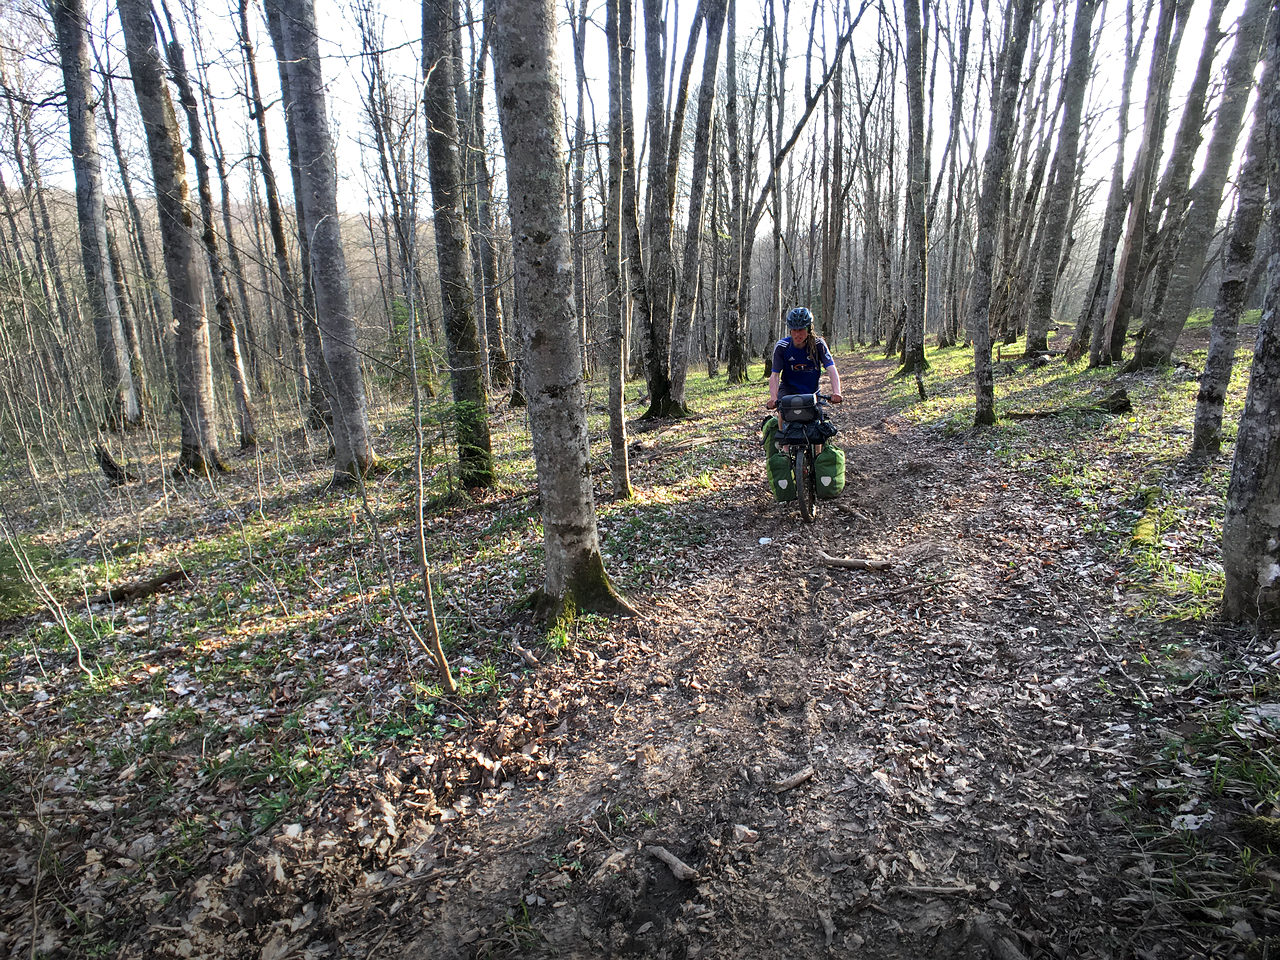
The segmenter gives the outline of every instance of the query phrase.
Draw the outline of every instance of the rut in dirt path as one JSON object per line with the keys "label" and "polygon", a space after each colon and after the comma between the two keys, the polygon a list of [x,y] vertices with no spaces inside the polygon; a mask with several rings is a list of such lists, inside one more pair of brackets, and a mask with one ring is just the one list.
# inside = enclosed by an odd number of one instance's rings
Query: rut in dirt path
{"label": "rut in dirt path", "polygon": [[[701,578],[674,586],[597,648],[579,653],[577,689],[534,687],[534,694],[569,698],[550,777],[501,790],[442,826],[432,839],[443,881],[361,901],[397,914],[397,923],[359,927],[350,938],[391,956],[542,956],[799,957],[852,948],[867,957],[987,955],[992,941],[1016,930],[1024,949],[1064,950],[1071,956],[1111,956],[1115,935],[1101,908],[1113,870],[1097,838],[1106,816],[1093,757],[1099,743],[1124,737],[1080,710],[1079,687],[1095,684],[1102,654],[1084,626],[1090,586],[1060,572],[1093,562],[1051,500],[1032,487],[1013,494],[982,448],[928,439],[880,406],[884,366],[850,369],[840,439],[851,467],[842,510],[828,509],[817,527],[801,525],[793,507],[768,500],[759,453],[744,441],[739,484],[714,507]],[[814,550],[894,560],[889,575],[828,569],[814,561]],[[697,873],[682,881],[649,851],[660,845]],[[1040,552],[1045,524],[1061,524],[1054,558]]]}

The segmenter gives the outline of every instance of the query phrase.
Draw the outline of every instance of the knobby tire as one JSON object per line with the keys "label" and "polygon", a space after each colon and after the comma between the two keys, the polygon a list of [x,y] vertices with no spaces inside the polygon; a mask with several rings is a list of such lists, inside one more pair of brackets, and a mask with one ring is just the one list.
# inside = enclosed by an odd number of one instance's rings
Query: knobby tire
{"label": "knobby tire", "polygon": [[797,495],[802,519],[808,523],[812,523],[816,517],[816,484],[811,451],[807,447],[797,453],[795,476],[797,487]]}

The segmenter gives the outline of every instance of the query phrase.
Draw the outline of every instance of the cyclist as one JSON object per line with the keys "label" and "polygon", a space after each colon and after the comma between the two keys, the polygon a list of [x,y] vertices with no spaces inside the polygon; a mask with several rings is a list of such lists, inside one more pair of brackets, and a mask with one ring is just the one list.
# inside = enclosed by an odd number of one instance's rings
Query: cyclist
{"label": "cyclist", "polygon": [[769,386],[768,409],[776,409],[780,396],[817,393],[821,373],[824,369],[829,373],[831,402],[840,403],[842,399],[839,375],[833,358],[824,340],[813,333],[813,315],[807,307],[795,307],[788,312],[786,321],[791,335],[778,341],[774,349]]}

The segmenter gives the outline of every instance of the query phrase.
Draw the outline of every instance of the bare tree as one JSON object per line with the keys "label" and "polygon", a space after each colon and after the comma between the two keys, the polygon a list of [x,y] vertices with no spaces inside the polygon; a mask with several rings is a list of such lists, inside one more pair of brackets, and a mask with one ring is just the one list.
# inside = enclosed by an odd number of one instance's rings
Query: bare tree
{"label": "bare tree", "polygon": [[993,373],[991,363],[990,302],[992,269],[999,202],[1007,169],[1020,76],[1031,22],[1042,0],[1017,0],[1008,13],[1015,18],[993,79],[992,95],[995,117],[990,129],[977,216],[977,237],[967,310],[969,332],[974,345],[975,361],[975,424],[992,426],[995,421]]}
{"label": "bare tree", "polygon": [[[1258,96],[1256,114],[1249,140],[1244,164],[1237,180],[1238,192],[1235,213],[1227,245],[1222,277],[1211,322],[1210,344],[1198,391],[1191,450],[1193,454],[1217,455],[1220,451],[1223,408],[1237,349],[1239,319],[1243,312],[1251,267],[1255,256],[1257,235],[1265,215],[1267,184],[1266,96]],[[1276,80],[1274,73],[1275,65],[1270,63],[1259,90],[1267,91]]]}
{"label": "bare tree", "polygon": [[1272,252],[1268,266],[1268,286],[1262,309],[1245,407],[1241,415],[1223,523],[1224,613],[1228,618],[1256,620],[1261,628],[1275,629],[1280,623],[1280,539],[1276,535],[1276,518],[1280,513],[1280,419],[1274,414],[1280,402],[1280,206],[1274,202],[1280,195],[1280,85],[1275,82],[1280,64],[1280,10],[1273,1],[1267,36],[1267,72],[1273,81],[1258,90],[1266,99],[1266,125],[1269,154],[1269,190],[1272,201],[1268,224]]}
{"label": "bare tree", "polygon": [[178,469],[206,474],[223,470],[217,439],[215,397],[209,353],[209,330],[204,304],[204,281],[195,256],[194,218],[187,201],[189,194],[181,137],[167,87],[148,0],[117,0],[135,92],[148,142],[172,310],[177,323],[175,346],[181,439]]}
{"label": "bare tree", "polygon": [[1150,319],[1129,366],[1131,370],[1169,364],[1174,347],[1186,321],[1207,253],[1253,83],[1254,72],[1266,30],[1269,0],[1249,0],[1237,26],[1235,43],[1225,69],[1222,101],[1219,106],[1203,167],[1190,193],[1190,204],[1178,236],[1168,286],[1157,314]]}
{"label": "bare tree", "polygon": [[84,8],[81,0],[49,0],[49,8],[54,23],[66,92],[68,123],[75,183],[81,257],[93,322],[105,398],[106,421],[112,423],[138,424],[143,417],[131,370],[130,358],[109,260],[106,219],[95,118],[95,97],[90,87],[90,72]]}
{"label": "bare tree", "polygon": [[553,0],[492,0],[495,13],[493,51],[500,120],[507,157],[520,157],[523,161],[506,167],[517,282],[524,321],[524,385],[528,396],[543,520],[546,566],[543,596],[549,612],[577,609],[625,610],[625,606],[610,585],[601,556],[591,484],[582,364],[574,320],[570,239],[565,204],[564,144],[560,127],[562,110],[555,55],[556,29]]}
{"label": "bare tree", "polygon": [[619,4],[630,0],[606,0],[606,39],[609,69],[608,168],[607,207],[604,220],[605,240],[604,277],[608,328],[606,336],[607,363],[609,372],[609,422],[611,482],[615,499],[630,499],[632,495],[629,468],[625,411],[626,339],[624,335],[627,311],[623,290],[625,279],[622,269],[622,185],[625,148],[622,133],[622,53],[618,37]]}
{"label": "bare tree", "polygon": [[303,218],[300,228],[309,240],[312,281],[333,425],[336,458],[335,479],[341,481],[367,473],[376,460],[371,443],[364,386],[360,367],[356,328],[350,302],[350,282],[343,247],[337,201],[336,160],[329,130],[313,0],[268,0],[278,21],[281,44],[277,58],[288,72],[292,102],[286,116],[298,151],[299,190],[303,201]]}
{"label": "bare tree", "polygon": [[450,362],[461,479],[465,487],[489,487],[494,481],[483,367],[486,361],[477,329],[469,230],[464,211],[459,132],[456,113],[455,76],[452,35],[458,24],[456,0],[424,0],[422,7],[425,88],[424,105],[428,128],[429,173],[434,211],[436,249]]}
{"label": "bare tree", "polygon": [[178,90],[180,103],[187,118],[190,150],[195,167],[202,222],[201,235],[209,266],[226,365],[231,375],[236,398],[240,444],[243,449],[257,445],[257,434],[250,386],[243,359],[239,330],[230,293],[220,245],[216,230],[209,165],[205,148],[198,102],[187,71],[184,52],[176,37],[173,20],[165,2],[161,0],[171,37],[166,46],[171,73]]}
{"label": "bare tree", "polygon": [[311,369],[311,360],[305,348],[302,312],[302,300],[290,261],[284,221],[268,138],[265,107],[260,92],[255,52],[252,43],[248,20],[248,0],[238,0],[239,39],[248,82],[245,94],[257,134],[257,164],[263,181],[268,227],[271,238],[277,277],[280,284],[290,350],[296,372],[300,401],[308,408],[312,422],[323,422],[322,397],[317,398],[320,371]]}
{"label": "bare tree", "polygon": [[1044,215],[1046,233],[1042,242],[1027,327],[1025,355],[1029,357],[1047,350],[1047,337],[1062,252],[1068,229],[1068,209],[1076,181],[1075,174],[1084,99],[1092,62],[1092,22],[1099,0],[1078,0],[1073,24],[1070,57],[1064,82],[1064,115],[1060,128],[1052,182],[1046,200]]}
{"label": "bare tree", "polygon": [[725,0],[705,0],[706,37],[701,82],[699,88],[690,187],[687,225],[680,283],[677,290],[670,363],[672,408],[687,410],[686,393],[690,338],[696,307],[701,260],[699,254],[703,231],[704,210],[720,45],[726,10]]}

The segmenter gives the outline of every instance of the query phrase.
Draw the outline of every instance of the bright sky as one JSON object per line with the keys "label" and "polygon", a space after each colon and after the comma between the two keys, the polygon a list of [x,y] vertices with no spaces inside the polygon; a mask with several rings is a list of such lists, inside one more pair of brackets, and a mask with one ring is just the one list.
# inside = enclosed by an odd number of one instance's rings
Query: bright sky
{"label": "bright sky", "polygon": [[[330,89],[330,116],[337,133],[344,202],[357,209],[366,206],[367,185],[360,165],[368,137],[360,108],[363,81],[353,0],[317,0],[317,14],[323,40],[324,70]],[[252,129],[236,90],[242,81],[233,15],[235,0],[197,0],[206,54],[212,62],[210,76],[221,105],[218,111],[221,139],[230,158],[241,155]],[[1100,178],[1108,175],[1114,148],[1114,109],[1118,96],[1124,34],[1124,3],[1108,0],[1098,53],[1100,72],[1090,92],[1091,110],[1109,110],[1090,146],[1092,174]],[[407,87],[418,84],[420,14],[417,4],[384,3],[379,7],[389,68]],[[587,36],[588,124],[592,106],[602,129],[607,119],[607,65],[604,53],[604,5],[602,0],[589,0]],[[14,36],[10,25],[4,55],[10,70],[21,69],[32,88],[42,94],[56,90],[61,80],[51,65],[39,37]],[[805,51],[820,49],[824,27],[820,18],[814,39],[810,38],[810,5],[796,3],[790,18],[789,82],[795,92],[789,108],[794,112],[802,94]],[[1181,104],[1200,50],[1207,4],[1195,4],[1182,46],[1174,96],[1175,112]],[[45,108],[42,123],[59,131],[44,149],[49,180],[69,185],[69,161],[57,109]],[[252,17],[264,96],[273,101],[278,95],[272,50],[259,12]],[[678,67],[696,0],[669,0],[669,44]],[[740,0],[738,15],[739,50],[758,49],[763,0]],[[576,108],[567,8],[561,0],[557,11],[562,25],[561,68],[569,123]],[[638,138],[642,135],[645,99],[643,19],[637,9],[635,99]],[[110,42],[99,47],[109,55],[122,79],[117,88],[125,105],[132,106],[116,19],[110,18]],[[940,68],[937,81],[935,149],[941,150],[949,108],[945,92],[951,80]],[[855,37],[855,48],[865,57],[875,50],[876,14],[871,10]],[[0,0],[0,11],[11,25],[18,23],[17,10],[42,11],[40,0]],[[1137,71],[1130,127],[1140,131],[1146,62]],[[279,110],[272,110],[274,156],[282,174],[287,163]],[[108,6],[103,0],[90,0],[95,24],[105,24]],[[1232,0],[1223,23],[1233,24],[1243,0]],[[139,173],[143,171],[140,132],[134,138]],[[488,115],[491,136],[497,136],[497,117],[491,106]],[[835,47],[834,29],[827,26],[827,47]],[[174,15],[181,20],[180,0],[170,0]],[[108,182],[114,181],[114,164],[107,164]],[[1219,70],[1230,43],[1219,50]],[[693,73],[695,84],[701,68],[700,54]],[[15,39],[24,60],[11,48]],[[1048,17],[1054,5],[1046,3],[1044,17]],[[6,169],[6,178],[13,183],[14,171]],[[1176,111],[1168,130],[1176,130]],[[815,82],[821,66],[814,64]],[[975,42],[982,31],[975,25]]]}

